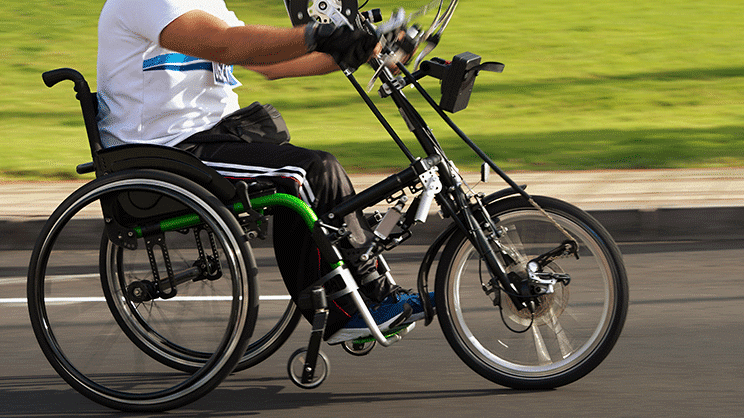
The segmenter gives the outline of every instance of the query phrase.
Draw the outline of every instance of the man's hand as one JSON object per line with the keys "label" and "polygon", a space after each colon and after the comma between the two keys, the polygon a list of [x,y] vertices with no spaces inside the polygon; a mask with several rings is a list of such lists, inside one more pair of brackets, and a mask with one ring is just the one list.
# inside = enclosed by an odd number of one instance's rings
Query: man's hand
{"label": "man's hand", "polygon": [[376,35],[369,32],[363,27],[352,30],[345,26],[338,27],[332,24],[324,24],[316,22],[307,23],[305,30],[305,40],[308,51],[316,51],[326,53],[332,56],[339,65],[344,65],[350,68],[355,69],[368,61],[377,45],[378,40]]}

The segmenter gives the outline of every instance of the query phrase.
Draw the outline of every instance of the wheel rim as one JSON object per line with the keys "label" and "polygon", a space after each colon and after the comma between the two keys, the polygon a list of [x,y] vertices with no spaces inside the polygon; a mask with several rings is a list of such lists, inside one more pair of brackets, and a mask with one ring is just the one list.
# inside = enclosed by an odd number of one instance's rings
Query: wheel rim
{"label": "wheel rim", "polygon": [[[542,378],[560,374],[587,360],[600,345],[610,326],[615,301],[612,263],[591,233],[572,219],[556,214],[551,215],[579,242],[581,259],[566,258],[558,260],[547,267],[571,273],[571,283],[566,288],[557,284],[555,296],[545,298],[549,307],[537,311],[535,320],[526,321],[524,313],[517,313],[511,302],[505,303],[504,316],[511,326],[526,331],[520,334],[506,329],[499,310],[483,292],[477,276],[480,269],[478,255],[468,241],[464,241],[455,256],[451,275],[445,295],[448,312],[452,313],[452,325],[464,348],[484,364],[500,373],[525,378]],[[532,210],[518,210],[499,215],[499,226],[505,227],[509,236],[526,259],[530,259],[554,247],[565,239],[544,216]],[[502,300],[509,299],[502,293]]]}
{"label": "wheel rim", "polygon": [[[243,329],[250,325],[248,303],[252,297],[247,291],[247,268],[235,237],[224,232],[231,230],[211,207],[197,204],[202,200],[191,192],[182,188],[175,188],[167,182],[146,178],[137,178],[97,183],[71,203],[56,218],[45,241],[41,243],[36,265],[32,270],[33,279],[29,286],[29,306],[37,337],[51,363],[64,379],[88,397],[115,407],[134,408],[164,405],[193,395],[207,384],[220,380],[230,362],[230,354],[242,345]],[[223,319],[222,337],[214,344],[214,355],[193,375],[178,375],[138,364],[147,362],[133,354],[133,368],[108,364],[109,360],[124,361],[125,357],[114,350],[122,340],[110,318],[104,318],[102,306],[106,306],[100,291],[100,279],[93,274],[74,274],[62,279],[55,273],[69,263],[57,254],[66,252],[56,245],[76,236],[68,237],[65,229],[78,214],[89,212],[100,214],[99,200],[108,194],[130,189],[155,191],[188,203],[192,209],[220,231],[217,238],[224,251],[231,278],[229,282],[229,315]],[[65,289],[68,281],[83,281],[84,285],[72,290]],[[90,279],[98,281],[98,292],[93,291],[89,297],[80,293],[93,289]],[[84,330],[72,335],[71,328],[78,325]],[[85,262],[76,259],[72,264]],[[80,251],[81,260],[86,251]]]}

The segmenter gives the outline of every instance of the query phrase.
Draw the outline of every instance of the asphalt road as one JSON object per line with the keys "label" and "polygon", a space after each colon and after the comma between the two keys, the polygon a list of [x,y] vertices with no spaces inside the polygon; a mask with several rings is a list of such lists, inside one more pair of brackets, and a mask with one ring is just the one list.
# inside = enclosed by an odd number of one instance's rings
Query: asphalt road
{"label": "asphalt road", "polygon": [[[299,416],[377,416],[448,417],[453,416],[652,417],[740,417],[744,408],[744,292],[741,284],[744,270],[744,240],[621,244],[630,279],[630,310],[624,331],[612,354],[593,372],[578,382],[555,390],[539,392],[517,391],[494,385],[469,370],[446,344],[436,320],[428,327],[419,326],[401,342],[389,348],[377,348],[367,357],[352,357],[337,347],[322,347],[331,360],[331,374],[324,384],[311,392],[297,388],[286,377],[286,362],[292,351],[306,344],[309,326],[303,323],[284,347],[259,366],[230,376],[212,393],[190,405],[167,414],[180,417]],[[30,254],[28,250],[0,251],[0,342],[0,417],[49,417],[130,416],[101,407],[78,394],[59,378],[45,360],[31,331],[25,304],[13,299],[25,297],[25,272]],[[400,284],[411,286],[424,247],[406,245],[388,256]]]}

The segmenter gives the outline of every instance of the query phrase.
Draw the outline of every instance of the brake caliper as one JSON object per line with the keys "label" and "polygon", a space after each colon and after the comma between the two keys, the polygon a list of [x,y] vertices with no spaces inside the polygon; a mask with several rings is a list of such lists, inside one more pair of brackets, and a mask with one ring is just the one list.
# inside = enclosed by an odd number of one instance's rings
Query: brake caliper
{"label": "brake caliper", "polygon": [[579,259],[578,250],[578,245],[575,241],[567,240],[554,249],[547,252],[528,262],[527,267],[527,272],[529,276],[529,281],[530,291],[534,294],[539,295],[550,294],[554,293],[554,287],[556,283],[562,283],[565,287],[569,284],[571,279],[569,275],[565,273],[549,272],[544,271],[545,267],[555,260],[566,257],[570,255],[574,255],[576,259]]}

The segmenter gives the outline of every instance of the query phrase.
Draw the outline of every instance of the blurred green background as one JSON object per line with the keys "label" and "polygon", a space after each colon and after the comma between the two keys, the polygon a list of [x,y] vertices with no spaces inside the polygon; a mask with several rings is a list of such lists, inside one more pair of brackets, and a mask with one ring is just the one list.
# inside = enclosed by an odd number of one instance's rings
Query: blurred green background
{"label": "blurred green background", "polygon": [[[479,76],[468,108],[452,117],[504,170],[569,170],[744,166],[744,0],[714,1],[692,0],[634,0],[595,2],[580,0],[463,0],[433,56],[448,58],[466,50],[507,65],[504,74],[483,73]],[[0,4],[0,126],[4,141],[0,151],[0,180],[75,178],[74,166],[90,159],[79,107],[69,82],[48,90],[41,81],[41,72],[60,67],[72,67],[82,72],[95,90],[97,18],[104,1],[60,0],[7,0]],[[236,73],[244,85],[239,90],[243,106],[256,100],[274,105],[285,116],[295,145],[325,149],[337,155],[348,171],[393,172],[405,166],[406,160],[340,73],[302,79],[268,81],[241,68]],[[420,109],[449,154],[462,170],[476,169],[479,162],[434,114],[413,89],[405,92]],[[227,4],[244,22],[290,26],[282,0],[227,0]],[[380,99],[373,91],[372,97],[415,151],[419,149],[389,100]],[[386,18],[396,5],[414,11],[425,2],[370,0],[367,8],[380,7]],[[438,100],[438,80],[425,80],[424,84]],[[372,71],[363,67],[355,75],[365,86]]]}

